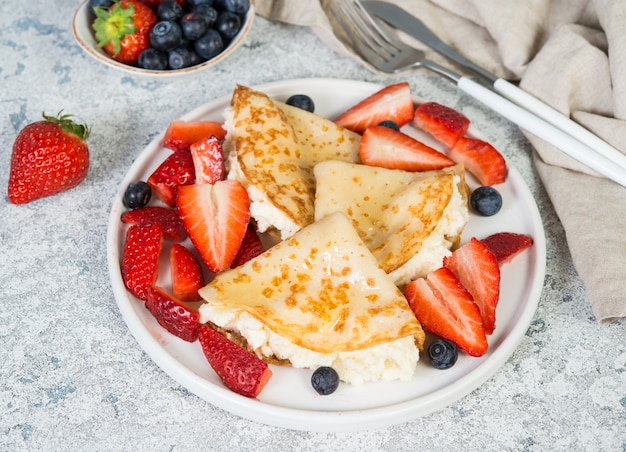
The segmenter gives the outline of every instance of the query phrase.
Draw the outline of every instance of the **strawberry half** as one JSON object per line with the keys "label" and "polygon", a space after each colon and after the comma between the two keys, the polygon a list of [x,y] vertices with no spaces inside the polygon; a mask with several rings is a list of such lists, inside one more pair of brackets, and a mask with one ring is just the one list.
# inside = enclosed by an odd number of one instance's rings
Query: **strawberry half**
{"label": "strawberry half", "polygon": [[426,279],[420,278],[409,283],[405,289],[405,295],[416,317],[425,329],[436,335],[453,342],[462,350],[472,356],[478,357],[484,355],[488,349],[488,345],[478,306],[474,302],[471,295],[448,268],[442,267],[426,275]]}
{"label": "strawberry half", "polygon": [[170,268],[172,284],[172,293],[174,297],[182,301],[199,301],[201,298],[197,291],[204,286],[204,279],[202,269],[198,260],[189,249],[179,244],[173,244],[170,255]]}
{"label": "strawberry half", "polygon": [[163,242],[163,235],[161,226],[154,224],[146,226],[130,226],[127,232],[124,245],[121,269],[122,278],[127,289],[139,299],[146,300],[147,296],[147,289],[156,283],[158,273],[159,259]]}
{"label": "strawberry half", "polygon": [[195,170],[195,183],[207,183],[212,184],[220,180],[226,179],[226,170],[224,164],[224,158],[222,145],[220,140],[215,135],[213,135],[203,138],[191,145],[190,150]]}
{"label": "strawberry half", "polygon": [[400,127],[410,122],[413,118],[414,112],[414,108],[409,85],[407,82],[401,82],[396,84],[388,86],[378,91],[350,108],[335,119],[334,122],[339,125],[360,134],[362,134],[369,126],[376,125],[385,120],[389,120],[393,121]]}
{"label": "strawberry half", "polygon": [[225,180],[210,184],[198,184],[179,186],[177,202],[178,212],[192,242],[203,260],[212,272],[217,273],[229,267],[232,263],[240,247],[250,219],[250,201],[247,191],[240,182],[233,180]]}
{"label": "strawberry half", "polygon": [[226,132],[223,128],[221,122],[207,121],[192,121],[188,122],[180,120],[173,120],[169,125],[164,135],[163,142],[164,147],[174,150],[189,150],[192,144],[212,135],[221,140],[225,139]]}
{"label": "strawberry half", "polygon": [[231,265],[231,269],[239,266],[261,254],[265,251],[263,244],[257,234],[253,224],[249,223],[241,245],[237,254]]}
{"label": "strawberry half", "polygon": [[176,151],[166,158],[161,164],[149,177],[147,182],[155,196],[170,207],[176,206],[176,197],[179,186],[191,184],[195,183],[195,171],[191,154],[187,149],[183,151]]}
{"label": "strawberry half", "polygon": [[492,334],[495,328],[496,310],[500,292],[500,269],[496,258],[486,245],[475,238],[472,239],[454,251],[451,255],[444,258],[444,266],[450,269],[472,296],[480,311],[486,334]]}
{"label": "strawberry half", "polygon": [[89,151],[85,141],[89,135],[89,127],[85,124],[79,124],[74,122],[71,115],[64,115],[60,112],[56,117],[42,115],[45,120],[32,123],[24,127],[19,133],[13,145],[8,186],[8,197],[10,202],[14,204],[23,204],[44,197],[53,195],[70,189],[81,183],[87,175],[89,166]]}
{"label": "strawberry half", "polygon": [[266,363],[219,333],[213,330],[206,325],[201,325],[199,332],[199,340],[205,357],[222,382],[231,390],[241,395],[252,398],[257,397],[272,375],[272,371]]}
{"label": "strawberry half", "polygon": [[455,165],[454,161],[442,153],[399,131],[383,126],[375,125],[367,128],[362,136],[359,151],[362,162],[367,165],[409,171],[419,171],[436,170]]}
{"label": "strawberry half", "polygon": [[461,137],[448,152],[448,156],[458,163],[463,163],[466,169],[474,175],[482,185],[494,185],[504,183],[506,179],[507,171],[506,163],[504,157],[490,144],[484,141],[478,139],[466,137]]}
{"label": "strawberry half", "polygon": [[449,148],[453,147],[458,140],[465,135],[469,127],[470,123],[469,119],[459,112],[447,106],[434,102],[425,102],[416,108],[413,121],[414,125],[419,128],[430,134]]}
{"label": "strawberry half", "polygon": [[500,267],[509,262],[515,257],[533,244],[533,240],[530,236],[523,234],[507,232],[499,232],[481,240],[490,250],[495,256]]}
{"label": "strawberry half", "polygon": [[163,232],[164,237],[175,242],[183,241],[188,236],[183,226],[177,211],[171,208],[156,206],[148,206],[142,208],[124,212],[121,216],[121,221],[128,224],[135,225],[142,225],[144,226],[156,224],[160,226]]}
{"label": "strawberry half", "polygon": [[152,314],[160,325],[172,334],[188,342],[194,342],[198,337],[199,325],[199,313],[195,310],[187,306],[179,300],[167,293],[162,288],[156,287],[149,287],[146,292],[146,297],[145,306]]}

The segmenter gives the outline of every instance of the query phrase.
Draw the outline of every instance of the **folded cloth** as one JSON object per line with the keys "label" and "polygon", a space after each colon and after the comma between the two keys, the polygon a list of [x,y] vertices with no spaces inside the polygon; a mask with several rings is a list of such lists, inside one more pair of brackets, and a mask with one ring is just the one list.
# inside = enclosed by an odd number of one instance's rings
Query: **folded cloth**
{"label": "folded cloth", "polygon": [[[391,0],[417,16],[442,39],[472,61],[498,76],[519,82],[521,88],[549,104],[626,153],[626,26],[626,2],[621,0],[466,0]],[[535,149],[533,161],[564,228],[575,267],[584,283],[596,319],[603,324],[626,316],[626,189],[599,175],[554,147],[530,134],[525,134]],[[264,17],[292,24],[310,27],[324,42],[339,52],[354,57],[372,69],[353,52],[344,35],[334,33],[328,11],[333,0],[308,1],[286,0],[256,0],[257,12]],[[426,51],[428,58],[458,71],[456,66],[416,41],[404,36],[412,45]]]}

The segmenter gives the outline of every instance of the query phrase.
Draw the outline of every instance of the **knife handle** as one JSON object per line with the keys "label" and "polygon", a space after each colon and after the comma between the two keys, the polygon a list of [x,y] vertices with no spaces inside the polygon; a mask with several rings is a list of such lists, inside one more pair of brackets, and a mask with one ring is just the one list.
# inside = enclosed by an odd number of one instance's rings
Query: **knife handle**
{"label": "knife handle", "polygon": [[509,82],[503,79],[499,78],[493,84],[495,90],[514,103],[542,118],[563,131],[567,133],[625,169],[626,169],[626,155],[621,152],[606,142],[596,135],[543,102]]}
{"label": "knife handle", "polygon": [[458,88],[532,134],[553,145],[568,155],[601,174],[626,188],[626,169],[589,146],[548,122],[539,115],[532,113],[482,85],[466,77],[461,77],[458,81]]}

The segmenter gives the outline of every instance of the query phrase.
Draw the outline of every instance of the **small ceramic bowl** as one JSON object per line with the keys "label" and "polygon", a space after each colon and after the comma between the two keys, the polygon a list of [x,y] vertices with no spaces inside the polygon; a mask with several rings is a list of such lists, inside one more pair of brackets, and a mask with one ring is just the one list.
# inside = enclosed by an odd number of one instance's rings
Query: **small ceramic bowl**
{"label": "small ceramic bowl", "polygon": [[200,64],[177,70],[149,70],[121,63],[113,59],[97,46],[92,27],[91,17],[88,7],[88,0],[85,0],[75,12],[73,20],[73,34],[78,43],[91,57],[104,64],[132,75],[150,78],[158,80],[168,80],[177,79],[198,74],[211,68],[230,55],[244,40],[251,28],[255,13],[254,0],[250,0],[250,7],[245,17],[245,21],[237,35],[233,38],[225,49],[215,57]]}

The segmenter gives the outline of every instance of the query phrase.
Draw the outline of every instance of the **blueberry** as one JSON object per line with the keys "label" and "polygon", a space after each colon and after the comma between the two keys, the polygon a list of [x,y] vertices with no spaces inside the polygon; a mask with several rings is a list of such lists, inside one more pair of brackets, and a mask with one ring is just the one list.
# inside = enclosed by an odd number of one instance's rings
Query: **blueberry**
{"label": "blueberry", "polygon": [[499,212],[502,206],[502,198],[499,192],[494,188],[490,186],[480,186],[471,193],[470,200],[471,207],[479,214],[483,216],[492,216]]}
{"label": "blueberry", "polygon": [[222,9],[236,14],[242,14],[240,15],[246,14],[250,7],[250,0],[217,0],[215,5]]}
{"label": "blueberry", "polygon": [[128,186],[124,194],[123,200],[123,204],[128,208],[133,209],[137,209],[142,208],[146,206],[150,200],[151,196],[151,188],[147,183],[143,181],[138,181],[140,182],[133,183]]}
{"label": "blueberry", "polygon": [[321,395],[329,395],[337,390],[339,383],[339,377],[336,371],[330,367],[320,367],[314,371],[311,378],[311,383],[314,389]]}
{"label": "blueberry", "polygon": [[184,15],[180,22],[180,26],[182,30],[184,37],[190,40],[196,40],[203,36],[209,27],[209,23],[206,16],[202,14],[194,12],[191,12]]}
{"label": "blueberry", "polygon": [[217,21],[218,15],[217,11],[212,7],[207,4],[200,4],[192,9],[191,12],[198,15],[203,16],[207,24],[207,28],[213,27]]}
{"label": "blueberry", "polygon": [[167,69],[167,55],[163,52],[159,50],[152,48],[148,48],[142,52],[139,56],[138,62],[139,66],[145,69],[152,70],[162,70]]}
{"label": "blueberry", "polygon": [[202,58],[191,48],[189,50],[190,58],[190,62],[189,66],[194,66],[204,62],[206,60]]}
{"label": "blueberry", "polygon": [[398,131],[400,131],[400,129],[399,125],[395,122],[391,120],[384,120],[377,124],[380,126],[388,127],[389,128]]}
{"label": "blueberry", "polygon": [[191,52],[186,48],[179,48],[168,51],[168,64],[171,69],[181,69],[187,67],[191,65]]}
{"label": "blueberry", "polygon": [[156,11],[157,15],[160,20],[165,20],[178,21],[182,18],[185,13],[182,7],[174,0],[163,0],[158,6]]}
{"label": "blueberry", "polygon": [[240,17],[236,14],[231,12],[225,11],[219,15],[216,22],[215,27],[226,39],[226,40],[230,40],[238,33],[241,28],[241,21]]}
{"label": "blueberry", "polygon": [[197,6],[205,4],[209,6],[212,6],[213,2],[213,0],[186,0],[186,4],[188,7],[192,9]]}
{"label": "blueberry", "polygon": [[458,351],[456,345],[450,341],[439,338],[432,342],[428,348],[428,360],[433,367],[439,369],[447,369],[451,367],[456,363],[458,356]]}
{"label": "blueberry", "polygon": [[290,96],[286,101],[286,104],[305,110],[310,112],[314,112],[315,106],[313,101],[308,95],[300,94]]}
{"label": "blueberry", "polygon": [[208,31],[193,43],[195,52],[202,58],[206,60],[210,59],[221,53],[224,47],[223,40],[219,32],[212,28],[207,30]]}
{"label": "blueberry", "polygon": [[167,51],[179,47],[183,38],[182,30],[178,23],[170,20],[162,21],[156,23],[151,30],[150,35],[150,42],[153,48],[158,50]]}

